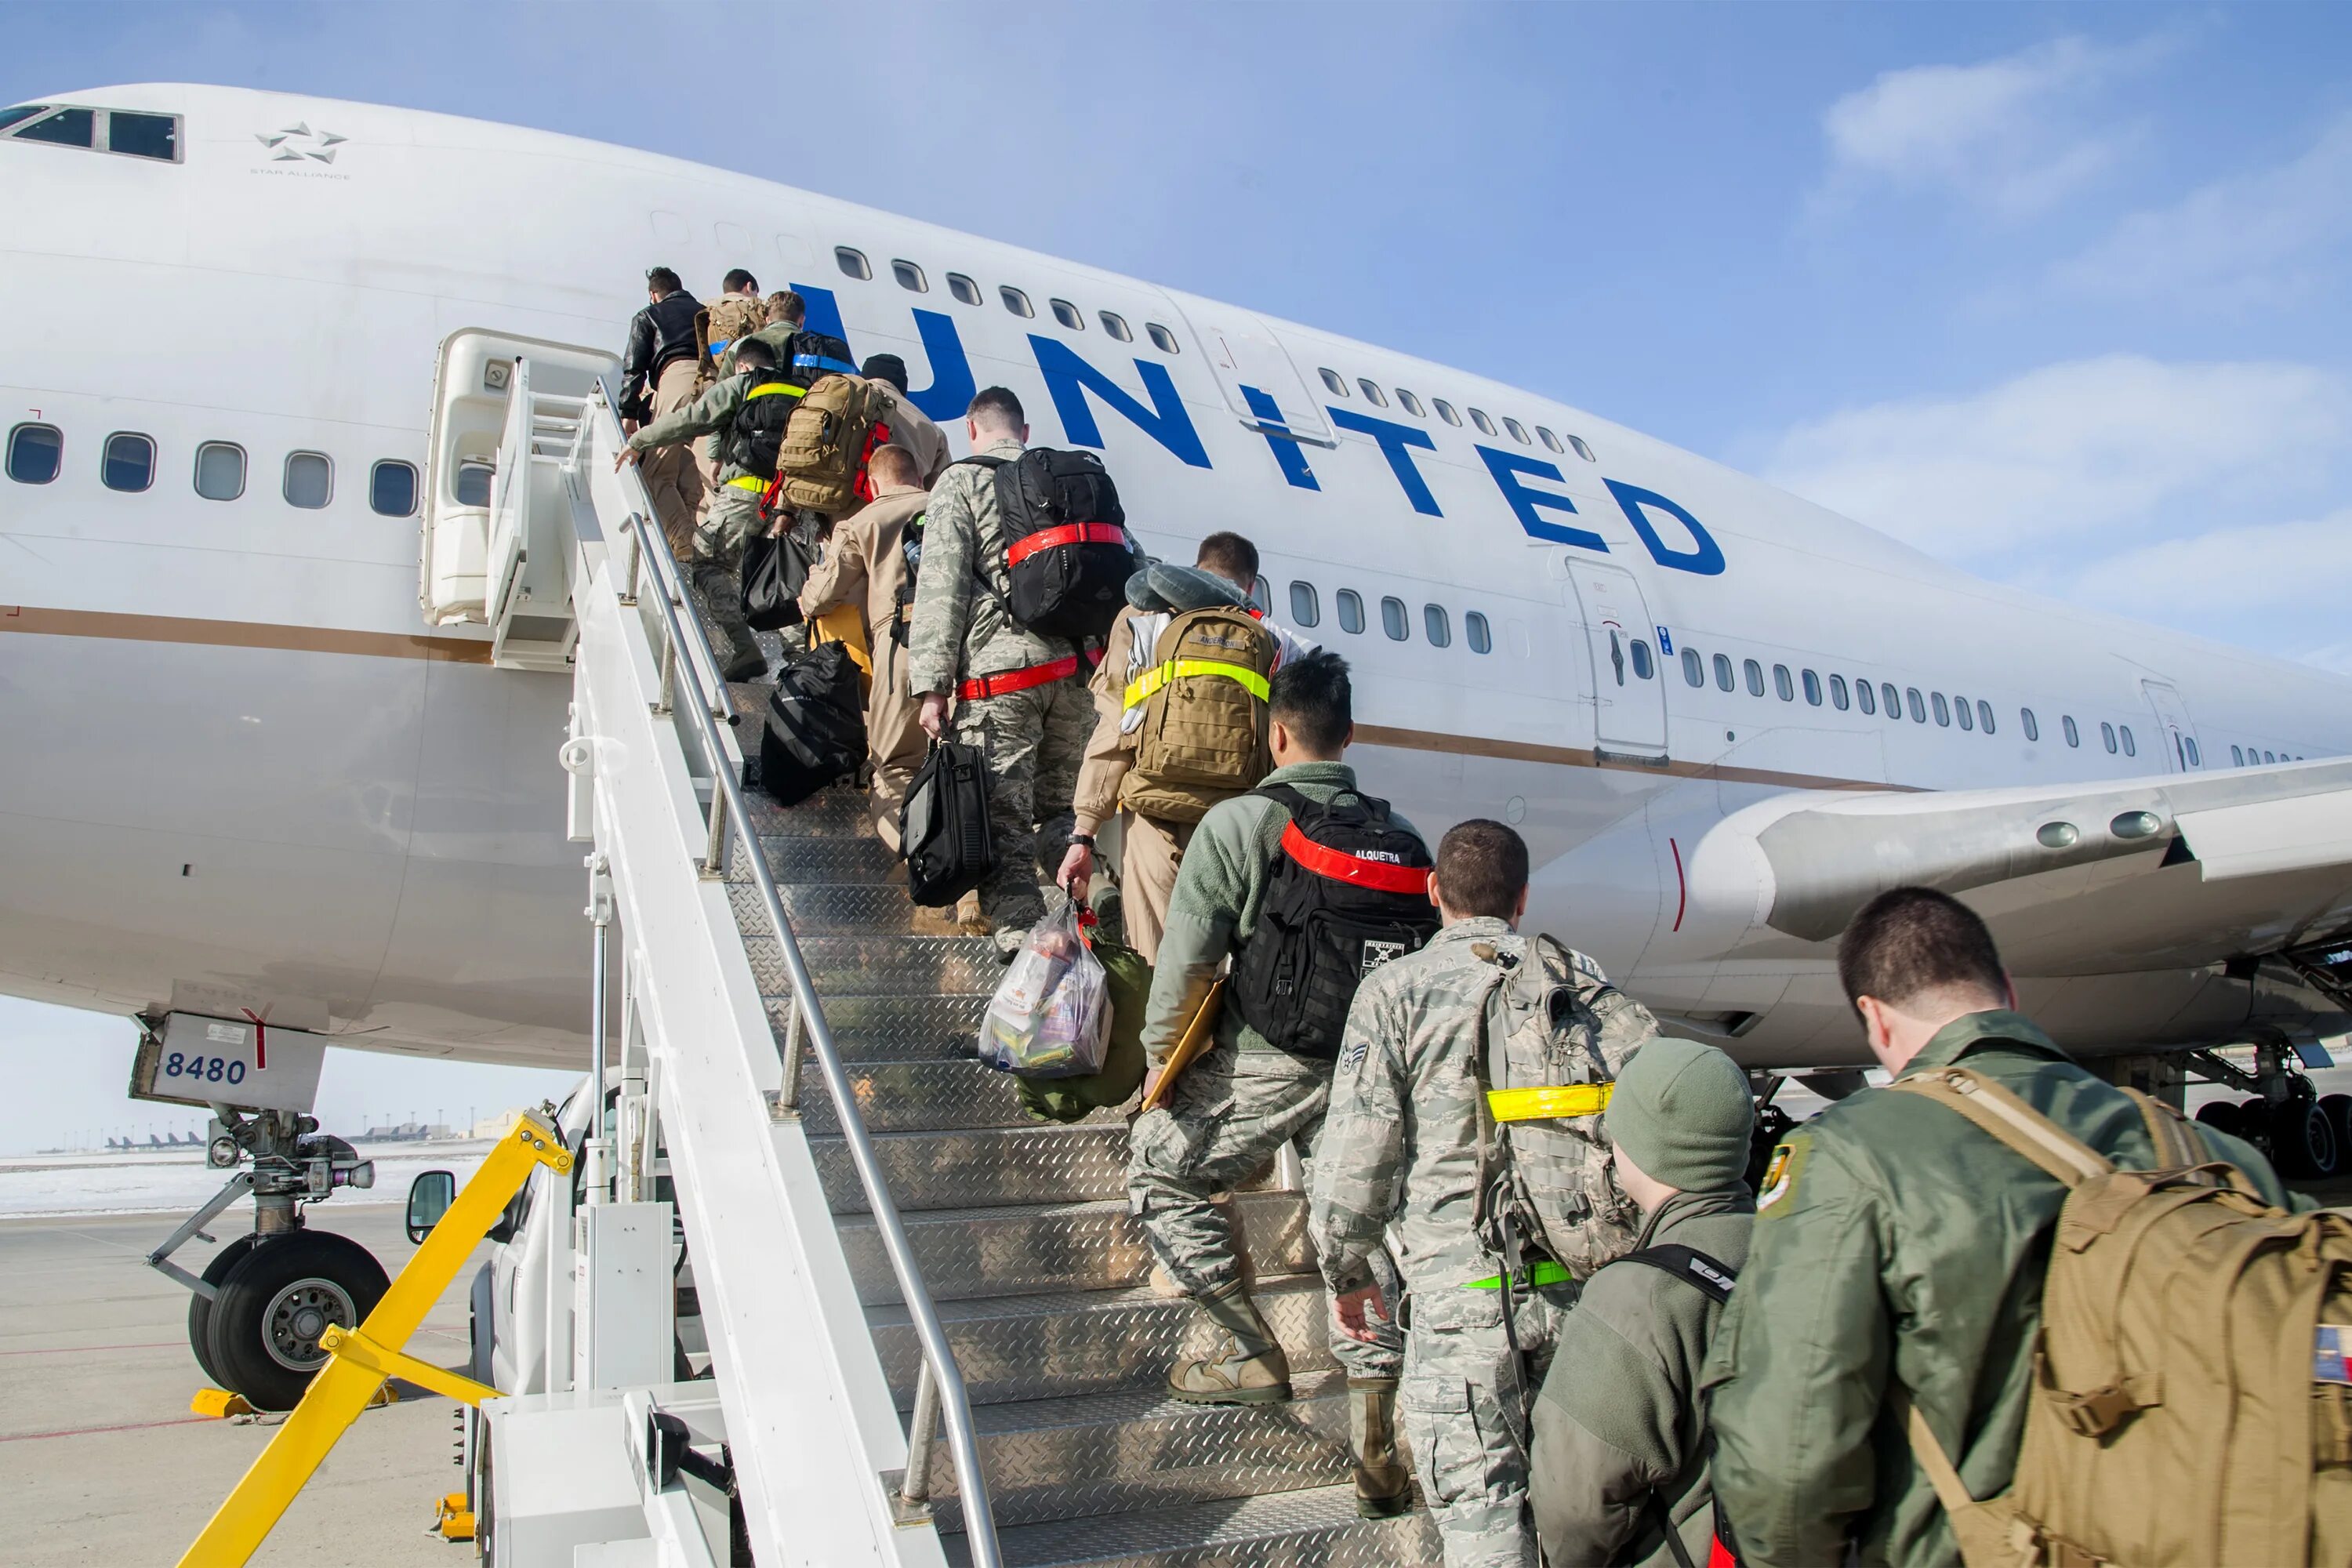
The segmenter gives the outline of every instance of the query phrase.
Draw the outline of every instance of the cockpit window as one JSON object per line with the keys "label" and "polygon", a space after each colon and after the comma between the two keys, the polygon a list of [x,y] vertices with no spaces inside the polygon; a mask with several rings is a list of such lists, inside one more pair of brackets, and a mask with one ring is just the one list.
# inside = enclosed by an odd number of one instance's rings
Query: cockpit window
{"label": "cockpit window", "polygon": [[16,106],[0,110],[0,132],[7,129],[32,116],[44,112],[47,106],[36,104]]}
{"label": "cockpit window", "polygon": [[177,121],[173,116],[118,110],[109,111],[108,149],[114,153],[169,162],[177,160]]}
{"label": "cockpit window", "polygon": [[34,121],[14,132],[15,139],[84,148],[94,145],[95,110],[69,108],[58,110],[44,119]]}

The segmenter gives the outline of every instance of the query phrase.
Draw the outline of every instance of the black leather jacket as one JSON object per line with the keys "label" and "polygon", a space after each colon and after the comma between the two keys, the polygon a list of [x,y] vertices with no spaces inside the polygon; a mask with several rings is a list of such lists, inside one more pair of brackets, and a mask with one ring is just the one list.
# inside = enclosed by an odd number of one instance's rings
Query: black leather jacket
{"label": "black leather jacket", "polygon": [[692,359],[697,353],[695,320],[701,308],[695,297],[681,289],[639,310],[632,320],[624,357],[625,399],[641,393],[648,395],[667,365],[682,359]]}

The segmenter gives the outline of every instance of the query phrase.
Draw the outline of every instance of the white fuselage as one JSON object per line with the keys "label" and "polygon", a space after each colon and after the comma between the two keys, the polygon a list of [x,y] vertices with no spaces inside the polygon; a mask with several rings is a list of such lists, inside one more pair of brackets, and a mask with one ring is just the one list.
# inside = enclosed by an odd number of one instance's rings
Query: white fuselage
{"label": "white fuselage", "polygon": [[[1472,815],[1517,823],[1539,866],[1531,921],[1591,951],[1621,983],[1688,1016],[1739,1016],[1750,1060],[1802,1064],[1853,1057],[1820,947],[1698,918],[1681,871],[1699,837],[1728,814],[1792,790],[1982,788],[2230,767],[2231,746],[2284,758],[2352,751],[2352,683],[2302,668],[1983,584],[1813,505],[1575,409],[1482,378],[1126,279],[736,174],[544,133],[391,109],[213,88],[135,87],[62,100],[184,115],[179,163],[0,140],[5,422],[54,426],[65,443],[53,483],[0,483],[0,989],[114,1012],[163,1005],[329,1030],[355,1044],[519,1063],[575,1060],[588,1010],[580,851],[562,835],[566,679],[492,669],[474,628],[428,629],[417,608],[418,520],[370,509],[372,465],[423,462],[436,345],[463,326],[616,349],[655,262],[707,292],[737,264],[837,315],[855,353],[898,352],[945,426],[975,385],[1011,385],[1044,444],[1099,446],[1146,546],[1174,555],[1213,529],[1239,529],[1261,546],[1275,613],[1354,664],[1363,781],[1431,832]],[[2028,982],[2029,1000],[2090,1047],[2197,1039],[2246,998],[2203,972],[2136,968],[2129,958]],[[113,432],[148,435],[160,454],[152,489],[125,494],[101,484],[101,452]],[[248,479],[235,500],[197,496],[197,447],[241,447]],[[281,479],[295,452],[331,458],[334,493],[322,509],[289,505]],[[1924,721],[1884,711],[1885,688],[1927,700]],[[1995,724],[1940,721],[1958,695]]]}

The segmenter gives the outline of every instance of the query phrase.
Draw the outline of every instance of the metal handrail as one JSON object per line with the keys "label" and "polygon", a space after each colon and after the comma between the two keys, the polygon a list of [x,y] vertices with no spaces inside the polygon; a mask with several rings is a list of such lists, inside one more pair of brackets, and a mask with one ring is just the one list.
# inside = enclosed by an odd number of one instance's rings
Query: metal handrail
{"label": "metal handrail", "polygon": [[[731,710],[715,703],[703,687],[703,669],[691,658],[677,661],[695,699],[686,704],[713,765],[713,812],[725,811],[748,853],[751,873],[784,957],[793,1002],[785,1050],[782,1108],[796,1109],[798,1037],[805,1030],[834,1100],[840,1128],[923,1352],[908,1463],[900,1498],[919,1506],[927,1500],[929,1436],[920,1417],[932,1407],[944,1421],[956,1469],[965,1526],[974,1568],[1001,1568],[1002,1560],[966,1386],[891,1196],[850,1080],[746,806],[740,780],[721,763],[726,755],[714,714]],[[621,587],[625,596],[636,596],[635,571],[650,569],[667,637],[674,646],[689,647],[688,627],[698,641],[704,635],[698,614],[678,578],[665,539],[646,536],[649,514],[640,510],[622,523],[634,541],[631,580]],[[597,388],[617,426],[619,409],[601,380]]]}

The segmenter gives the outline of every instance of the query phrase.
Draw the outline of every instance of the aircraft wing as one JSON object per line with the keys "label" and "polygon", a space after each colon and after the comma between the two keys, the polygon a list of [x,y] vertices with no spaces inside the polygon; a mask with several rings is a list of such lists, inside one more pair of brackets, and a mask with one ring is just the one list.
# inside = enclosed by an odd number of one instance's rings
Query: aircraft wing
{"label": "aircraft wing", "polygon": [[1744,809],[1720,823],[1734,842],[1702,846],[1692,866],[1697,882],[1714,847],[1743,866],[1763,927],[1806,942],[1832,941],[1866,900],[1891,887],[1918,883],[1965,895],[1991,922],[2013,973],[2038,975],[2104,973],[2202,964],[2278,952],[2352,930],[2352,760],[2333,760],[2044,788],[1780,796]]}

